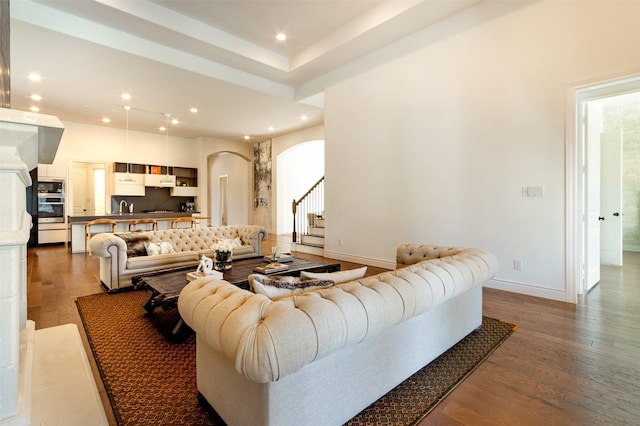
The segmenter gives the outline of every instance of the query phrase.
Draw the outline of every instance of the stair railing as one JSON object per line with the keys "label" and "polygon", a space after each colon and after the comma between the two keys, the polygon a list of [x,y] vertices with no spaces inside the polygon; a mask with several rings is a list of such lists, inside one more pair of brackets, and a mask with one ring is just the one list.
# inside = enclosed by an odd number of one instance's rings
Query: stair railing
{"label": "stair railing", "polygon": [[323,214],[324,206],[324,177],[322,177],[298,200],[294,199],[292,203],[293,221],[293,225],[292,242],[296,243],[300,243],[298,236],[302,234],[304,229],[313,224],[313,218]]}

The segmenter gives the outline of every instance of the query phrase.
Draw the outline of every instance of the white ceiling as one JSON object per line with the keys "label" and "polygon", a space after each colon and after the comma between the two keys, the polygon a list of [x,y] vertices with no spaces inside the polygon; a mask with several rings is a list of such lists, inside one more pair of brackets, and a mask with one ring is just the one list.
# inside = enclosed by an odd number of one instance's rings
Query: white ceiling
{"label": "white ceiling", "polygon": [[[241,140],[246,133],[252,143],[323,122],[323,88],[329,73],[397,40],[475,4],[480,0],[334,0],[324,1],[308,0],[286,1],[254,0],[11,0],[11,68],[12,108],[22,110],[38,104],[41,113],[55,115],[63,120],[125,128],[124,104],[132,105],[129,129],[157,133],[169,113],[181,122],[170,128],[170,135],[195,138],[201,136]],[[33,72],[41,73],[43,80],[35,84],[26,77]],[[274,35],[281,30],[289,36],[285,42],[277,42]],[[132,94],[132,101],[125,102],[119,97],[124,91]],[[28,97],[38,93],[43,99],[36,103]],[[197,114],[189,113],[191,106],[200,109]],[[101,123],[103,117],[111,118],[111,124]]]}

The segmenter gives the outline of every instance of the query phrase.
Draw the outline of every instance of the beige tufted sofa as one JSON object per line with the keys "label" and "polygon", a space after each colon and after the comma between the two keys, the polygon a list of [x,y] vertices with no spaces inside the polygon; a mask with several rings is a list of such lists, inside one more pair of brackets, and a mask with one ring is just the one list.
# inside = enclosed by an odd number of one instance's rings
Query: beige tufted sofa
{"label": "beige tufted sofa", "polygon": [[253,225],[235,225],[212,227],[174,229],[136,233],[134,235],[148,236],[148,241],[154,243],[170,242],[175,252],[155,255],[145,255],[132,257],[127,255],[127,244],[122,238],[110,233],[103,233],[95,235],[90,241],[92,253],[100,256],[100,279],[110,292],[132,286],[131,280],[133,276],[153,271],[197,264],[202,254],[213,257],[210,247],[217,239],[230,239],[239,238],[242,245],[233,250],[233,258],[238,259],[262,256],[262,241],[267,238],[267,232],[264,227]]}
{"label": "beige tufted sofa", "polygon": [[186,286],[179,297],[178,306],[182,318],[197,334],[197,389],[228,425],[341,425],[480,326],[482,319],[482,283],[492,277],[498,267],[496,258],[487,252],[474,249],[405,245],[398,248],[397,261],[404,263],[424,257],[433,257],[389,272],[274,300],[239,288],[224,281],[207,278],[198,279]]}
{"label": "beige tufted sofa", "polygon": [[424,260],[435,259],[455,255],[465,250],[461,247],[447,247],[428,245],[421,245],[410,243],[398,246],[396,253],[396,269],[400,268],[420,262]]}

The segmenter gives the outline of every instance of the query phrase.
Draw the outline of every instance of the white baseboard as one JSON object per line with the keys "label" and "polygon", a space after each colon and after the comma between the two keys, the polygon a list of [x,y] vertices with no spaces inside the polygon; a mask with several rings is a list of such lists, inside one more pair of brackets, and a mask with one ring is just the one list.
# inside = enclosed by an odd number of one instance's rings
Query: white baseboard
{"label": "white baseboard", "polygon": [[533,284],[509,281],[498,278],[494,278],[485,282],[483,286],[487,288],[491,288],[501,290],[537,297],[565,302],[569,302],[571,300],[565,291],[546,288]]}
{"label": "white baseboard", "polygon": [[[498,278],[494,278],[484,283],[484,287],[507,291],[521,294],[564,302],[573,303],[565,291],[542,287],[534,284],[510,281]],[[387,269],[394,270],[396,266],[395,261],[386,260],[352,255],[338,252],[325,250],[324,257],[339,260],[373,266]]]}
{"label": "white baseboard", "polygon": [[382,259],[371,258],[351,255],[349,254],[326,250],[324,252],[324,257],[339,260],[367,265],[388,269],[394,270],[396,266],[395,261],[390,261]]}

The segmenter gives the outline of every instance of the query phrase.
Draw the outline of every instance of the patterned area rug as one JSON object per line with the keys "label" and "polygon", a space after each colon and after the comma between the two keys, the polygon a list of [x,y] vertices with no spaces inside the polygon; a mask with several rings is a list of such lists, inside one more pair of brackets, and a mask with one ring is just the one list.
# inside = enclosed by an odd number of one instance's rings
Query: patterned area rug
{"label": "patterned area rug", "polygon": [[[77,298],[76,302],[95,358],[114,410],[119,425],[223,425],[220,419],[206,407],[199,404],[196,383],[195,350],[195,334],[184,326],[176,337],[170,334],[179,318],[177,310],[167,311],[158,310],[149,315],[142,307],[150,293],[146,291],[130,291],[114,294],[100,294]],[[516,329],[515,325],[484,317],[481,329],[472,333],[444,354],[364,410],[350,421],[348,425],[409,425],[417,423],[481,363]]]}

